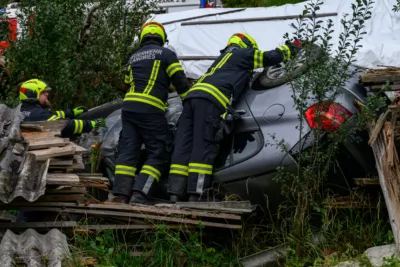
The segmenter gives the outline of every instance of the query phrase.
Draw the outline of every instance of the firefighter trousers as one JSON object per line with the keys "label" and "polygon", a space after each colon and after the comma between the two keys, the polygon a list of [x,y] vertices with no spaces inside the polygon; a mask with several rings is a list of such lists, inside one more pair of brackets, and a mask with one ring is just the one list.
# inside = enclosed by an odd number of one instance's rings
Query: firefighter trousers
{"label": "firefighter trousers", "polygon": [[[172,142],[172,135],[169,129],[166,118],[163,113],[138,113],[127,111],[122,111],[121,115],[122,125],[122,133],[121,131],[118,147],[119,153],[116,164],[115,173],[115,179],[113,189],[114,195],[120,195],[129,197],[133,191],[140,192],[146,196],[151,194],[154,188],[155,183],[159,181],[163,172],[167,168],[170,157],[170,153]],[[137,164],[140,156],[141,148],[144,143],[145,146],[147,158],[138,175],[136,175],[137,169]]]}
{"label": "firefighter trousers", "polygon": [[222,119],[220,116],[222,112],[218,109],[217,105],[207,99],[199,98],[191,98],[184,101],[183,110],[179,122],[175,138],[175,146],[171,161],[168,193],[182,197],[185,195],[185,191],[189,194],[193,194],[198,195],[203,193],[203,191],[211,187],[212,181],[213,163],[218,153],[219,147],[215,137],[220,125]]}

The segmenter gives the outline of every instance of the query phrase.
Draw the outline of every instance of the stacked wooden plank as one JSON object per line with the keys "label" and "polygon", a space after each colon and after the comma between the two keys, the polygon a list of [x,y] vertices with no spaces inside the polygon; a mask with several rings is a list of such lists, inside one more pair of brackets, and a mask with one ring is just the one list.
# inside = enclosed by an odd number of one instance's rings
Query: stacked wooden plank
{"label": "stacked wooden plank", "polygon": [[37,201],[41,202],[46,201],[63,201],[72,202],[76,201],[83,202],[87,197],[87,187],[92,187],[108,191],[109,183],[108,179],[99,174],[84,173],[85,168],[81,155],[90,153],[88,150],[81,147],[72,142],[67,138],[60,138],[60,130],[64,126],[64,122],[53,121],[55,122],[21,123],[21,127],[22,135],[28,144],[28,151],[36,156],[36,160],[38,163],[49,161],[48,171],[46,175],[46,188],[45,195],[40,197]]}
{"label": "stacked wooden plank", "polygon": [[383,69],[378,69],[370,70],[360,75],[360,83],[366,86],[370,86],[371,91],[380,91],[387,83],[390,84],[390,89],[395,91],[400,90],[400,68],[390,67]]}

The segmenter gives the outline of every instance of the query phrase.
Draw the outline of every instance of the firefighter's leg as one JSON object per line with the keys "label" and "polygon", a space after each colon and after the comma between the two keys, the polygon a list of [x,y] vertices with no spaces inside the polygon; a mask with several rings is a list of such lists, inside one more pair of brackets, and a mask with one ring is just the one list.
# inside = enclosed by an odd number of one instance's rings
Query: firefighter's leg
{"label": "firefighter's leg", "polygon": [[190,154],[192,150],[193,140],[193,124],[192,99],[189,99],[184,102],[183,110],[181,115],[179,119],[177,131],[175,137],[175,145],[174,150],[172,155],[169,178],[169,187],[168,192],[170,195],[170,200],[176,202],[185,195],[187,184],[188,171],[189,167],[188,166]]}
{"label": "firefighter's leg", "polygon": [[189,171],[187,191],[190,196],[191,194],[190,201],[196,198],[199,198],[203,192],[211,187],[212,183],[213,164],[218,152],[219,147],[215,139],[216,134],[220,126],[221,119],[220,115],[221,113],[215,104],[208,100],[204,99],[196,99],[196,103],[194,105],[194,124],[193,149],[190,157],[189,166]]}
{"label": "firefighter's leg", "polygon": [[[139,120],[138,124],[140,124],[141,135],[145,145],[147,154],[147,158],[136,179],[133,188],[134,193],[131,199],[130,203],[141,203],[145,204],[147,201],[146,197],[153,197],[154,188],[161,178],[161,175],[168,166],[172,141],[172,136],[166,119],[163,113],[158,114],[143,114]],[[135,192],[141,193],[139,195]]]}
{"label": "firefighter's leg", "polygon": [[113,187],[113,194],[120,198],[116,201],[128,202],[130,195],[131,197],[132,187],[134,182],[134,178],[136,173],[136,166],[138,159],[140,155],[140,149],[142,144],[142,140],[139,132],[136,125],[132,119],[132,112],[122,111],[121,117],[122,121],[122,132],[121,132],[118,146],[119,154],[116,162],[115,175],[115,179]]}

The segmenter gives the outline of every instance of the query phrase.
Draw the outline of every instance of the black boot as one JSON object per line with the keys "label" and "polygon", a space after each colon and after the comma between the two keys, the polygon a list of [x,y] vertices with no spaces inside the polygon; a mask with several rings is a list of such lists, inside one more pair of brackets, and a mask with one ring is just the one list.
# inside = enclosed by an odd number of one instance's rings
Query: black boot
{"label": "black boot", "polygon": [[170,201],[174,203],[179,202],[181,199],[179,196],[172,194],[170,196]]}
{"label": "black boot", "polygon": [[189,196],[189,200],[187,201],[192,202],[203,202],[203,201],[200,196],[201,195],[196,194],[192,194]]}
{"label": "black boot", "polygon": [[138,192],[133,192],[132,196],[129,202],[129,204],[137,204],[148,205],[152,205],[153,203],[146,197],[142,194]]}

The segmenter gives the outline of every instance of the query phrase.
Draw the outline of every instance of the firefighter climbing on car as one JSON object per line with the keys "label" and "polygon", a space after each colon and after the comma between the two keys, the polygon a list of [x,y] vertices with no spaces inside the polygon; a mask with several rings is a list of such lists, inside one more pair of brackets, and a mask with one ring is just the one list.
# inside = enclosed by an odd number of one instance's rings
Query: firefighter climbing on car
{"label": "firefighter climbing on car", "polygon": [[67,119],[67,124],[61,133],[62,137],[66,137],[70,138],[83,133],[90,132],[92,129],[105,126],[105,122],[104,119],[92,120],[85,120],[73,119],[77,116],[85,112],[86,108],[82,106],[78,108],[55,111],[51,111],[48,109],[51,105],[48,98],[52,88],[44,81],[39,79],[31,79],[22,83],[19,88],[19,98],[22,104],[21,107],[21,111],[24,116],[24,121],[53,121],[61,119]]}
{"label": "firefighter climbing on car", "polygon": [[[183,100],[190,86],[183,69],[175,53],[163,46],[167,41],[167,35],[162,24],[152,20],[143,25],[139,37],[140,46],[130,57],[127,67],[125,82],[129,87],[124,99],[121,113],[122,127],[118,148],[118,156],[116,164],[113,191],[114,197],[109,201],[121,203],[136,203],[149,204],[156,184],[161,178],[162,173],[168,168],[172,138],[165,115],[166,104],[168,96],[168,90],[171,82]],[[147,158],[140,172],[137,168],[142,143],[145,147]]]}
{"label": "firefighter climbing on car", "polygon": [[284,45],[270,51],[259,50],[257,43],[251,36],[245,33],[236,33],[231,36],[226,46],[218,57],[206,72],[188,92],[183,103],[183,110],[179,121],[175,139],[175,146],[172,156],[169,179],[169,188],[170,200],[174,202],[182,200],[185,196],[189,194],[189,201],[196,201],[203,200],[203,193],[211,187],[214,161],[218,153],[218,143],[221,138],[216,138],[222,120],[233,113],[232,106],[241,94],[248,86],[252,76],[253,69],[262,68],[280,63],[296,55],[301,45],[299,41],[291,42],[287,41]]}

